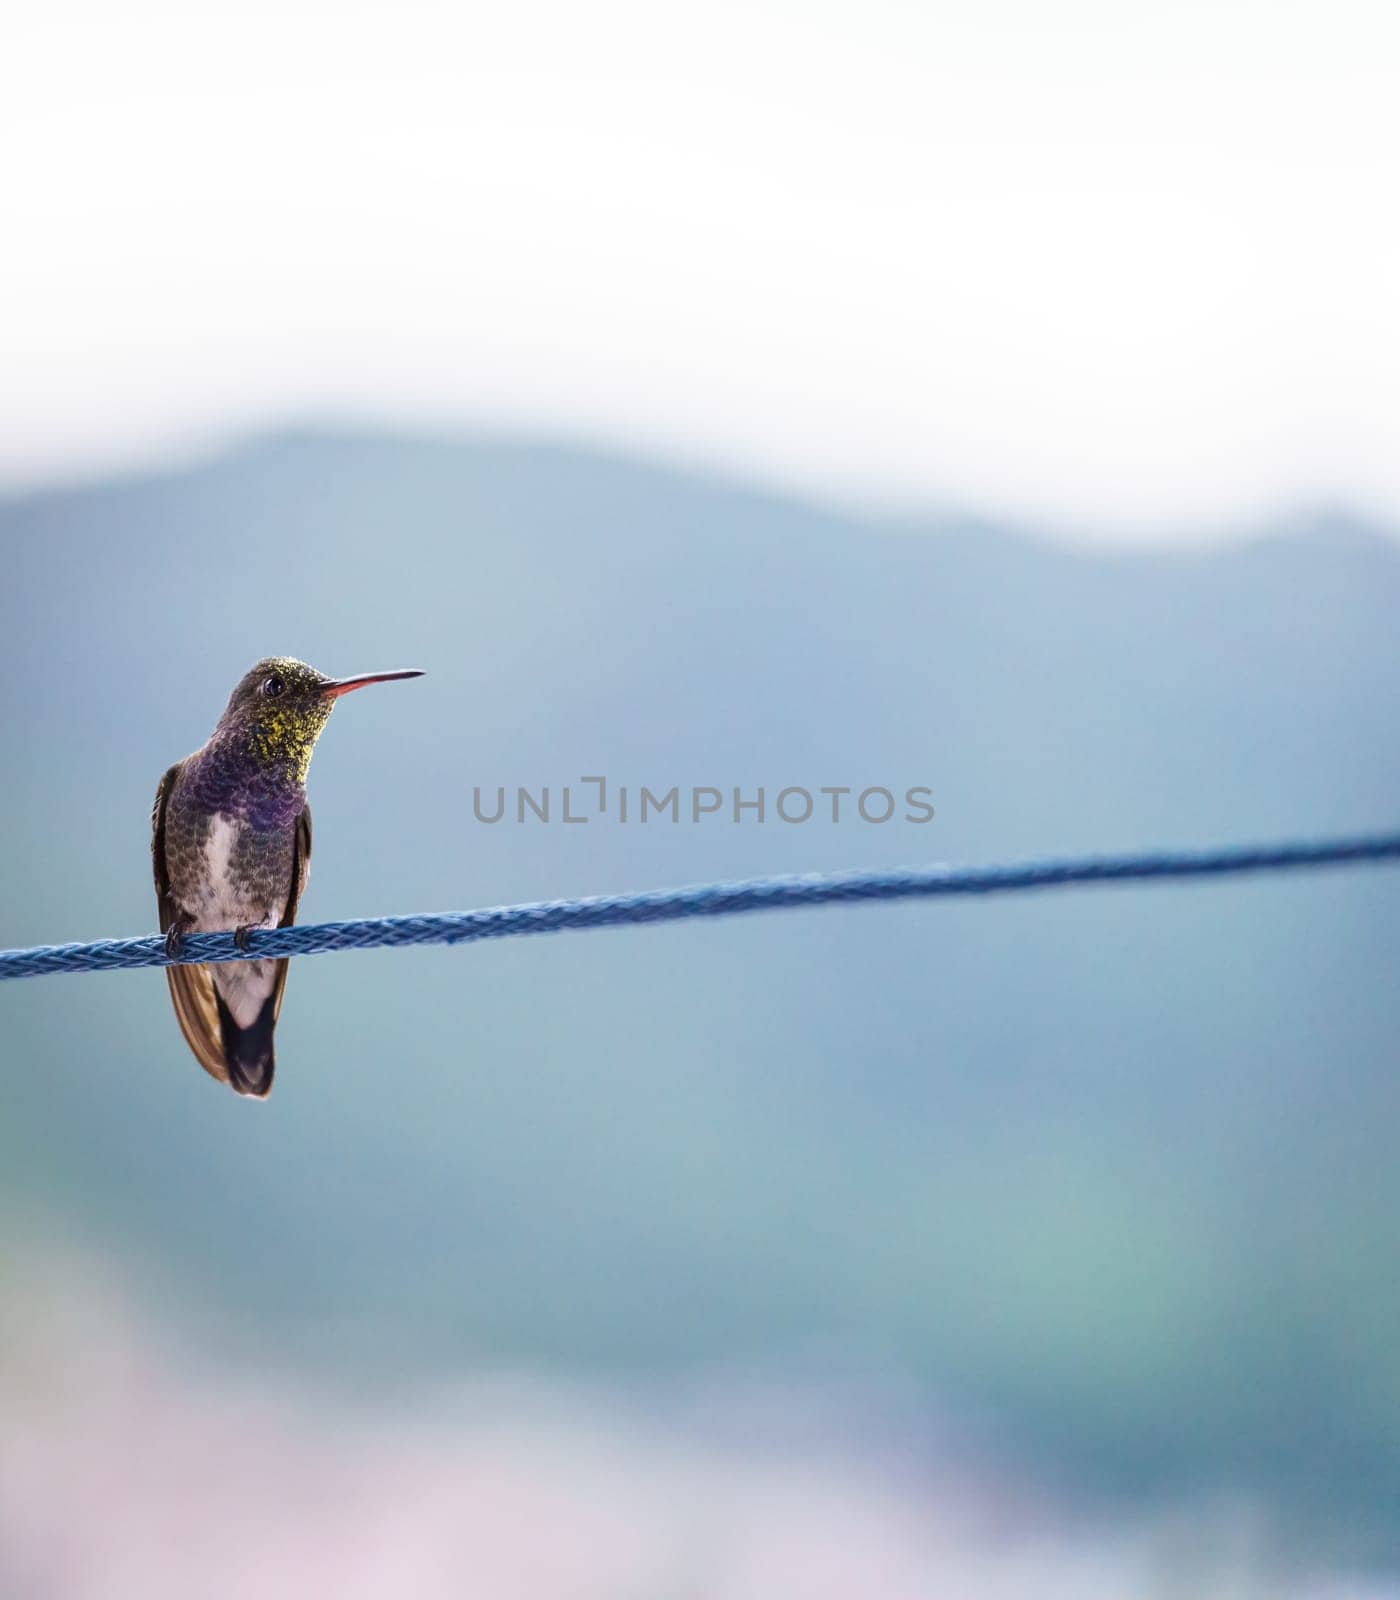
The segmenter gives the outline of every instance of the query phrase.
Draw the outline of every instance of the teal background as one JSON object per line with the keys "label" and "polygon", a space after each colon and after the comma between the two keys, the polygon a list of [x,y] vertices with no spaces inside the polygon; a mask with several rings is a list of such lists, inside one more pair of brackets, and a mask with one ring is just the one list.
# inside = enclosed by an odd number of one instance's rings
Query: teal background
{"label": "teal background", "polygon": [[[3,987],[2,1234],[11,1253],[54,1238],[118,1269],[144,1306],[197,1324],[215,1357],[387,1388],[490,1364],[636,1383],[728,1366],[897,1379],[902,1427],[945,1409],[1083,1489],[1128,1497],[1243,1488],[1349,1548],[1400,1553],[1400,1168],[1397,1164],[1397,878],[1382,868],[1291,879],[844,911],[296,962],[280,1027],[278,1085],[267,1107],[243,1105],[208,1081],[182,1045],[159,972],[37,979]],[[1249,840],[1395,827],[1400,786],[1400,551],[1385,532],[1332,512],[1291,518],[1237,544],[1102,554],[949,513],[900,520],[833,510],[735,482],[540,442],[301,431],[268,436],[192,466],[0,503],[1,945],[132,934],[154,928],[146,821],[158,776],[206,737],[238,675],[259,655],[291,652],[334,674],[413,664],[429,676],[345,701],[322,740],[309,778],[317,847],[303,919],[446,909],[758,873]],[[562,784],[599,771],[628,786],[929,785],[934,824],[480,825],[471,786]]]}

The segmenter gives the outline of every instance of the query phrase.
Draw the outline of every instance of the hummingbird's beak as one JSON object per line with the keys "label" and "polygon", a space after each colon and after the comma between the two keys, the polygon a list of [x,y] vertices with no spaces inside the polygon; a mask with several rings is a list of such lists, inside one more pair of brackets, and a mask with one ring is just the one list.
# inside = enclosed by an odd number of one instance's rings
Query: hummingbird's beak
{"label": "hummingbird's beak", "polygon": [[400,669],[392,671],[352,676],[328,681],[322,684],[319,693],[327,699],[333,699],[352,691],[373,684],[414,678],[424,675],[420,669]]}

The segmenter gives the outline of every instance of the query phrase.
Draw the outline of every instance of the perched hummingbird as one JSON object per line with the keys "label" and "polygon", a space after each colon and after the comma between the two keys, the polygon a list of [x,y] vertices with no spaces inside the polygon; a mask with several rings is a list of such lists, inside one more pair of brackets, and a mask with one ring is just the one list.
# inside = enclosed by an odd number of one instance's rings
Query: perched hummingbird
{"label": "perched hummingbird", "polygon": [[[160,923],[169,955],[178,956],[184,934],[195,931],[233,931],[241,949],[253,929],[292,925],[309,870],[312,832],[305,783],[312,752],[339,696],[367,685],[423,675],[411,669],[333,679],[290,657],[260,660],[239,682],[206,745],[168,769],[159,786],[152,815],[152,850]],[[175,1013],[187,1041],[205,1070],[243,1095],[266,1097],[274,1076],[273,1036],[286,979],[287,959],[166,967]]]}

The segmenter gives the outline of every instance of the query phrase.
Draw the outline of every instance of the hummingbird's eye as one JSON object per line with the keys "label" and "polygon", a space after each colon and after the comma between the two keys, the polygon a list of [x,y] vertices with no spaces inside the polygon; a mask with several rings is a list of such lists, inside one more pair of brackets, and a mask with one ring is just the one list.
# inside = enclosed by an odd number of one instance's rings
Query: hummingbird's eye
{"label": "hummingbird's eye", "polygon": [[275,697],[281,694],[284,688],[284,683],[282,678],[276,674],[271,674],[260,684],[260,693],[268,697]]}

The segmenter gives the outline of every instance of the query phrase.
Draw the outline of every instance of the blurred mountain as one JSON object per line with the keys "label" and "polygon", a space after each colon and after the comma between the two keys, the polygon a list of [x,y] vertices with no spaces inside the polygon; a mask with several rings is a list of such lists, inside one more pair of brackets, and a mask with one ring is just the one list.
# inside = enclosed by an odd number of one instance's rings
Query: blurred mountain
{"label": "blurred mountain", "polygon": [[[60,1235],[123,1265],[148,1298],[203,1320],[212,1348],[384,1380],[468,1359],[640,1374],[714,1365],[842,1364],[892,1374],[1005,1429],[1089,1481],[1128,1487],[1259,1487],[1364,1538],[1400,1540],[1399,879],[1360,871],[1265,882],[837,912],[296,963],[288,990],[272,1102],[248,1106],[210,1084],[183,1047],[157,971],[7,984],[0,1182],[11,1240]],[[146,821],[159,774],[205,738],[237,676],[261,654],[291,652],[335,673],[413,663],[429,677],[357,697],[338,710],[311,772],[318,848],[304,918],[438,909],[752,873],[1240,840],[1394,826],[1400,789],[1400,548],[1381,533],[1321,515],[1232,546],[1109,555],[953,517],[901,522],[832,512],[748,487],[580,450],[516,443],[302,433],[272,437],[184,470],[0,504],[5,782],[0,791],[0,944],[17,945],[152,928]],[[928,787],[934,822],[779,821],[479,823],[472,788],[562,786],[590,773],[641,788]]]}

